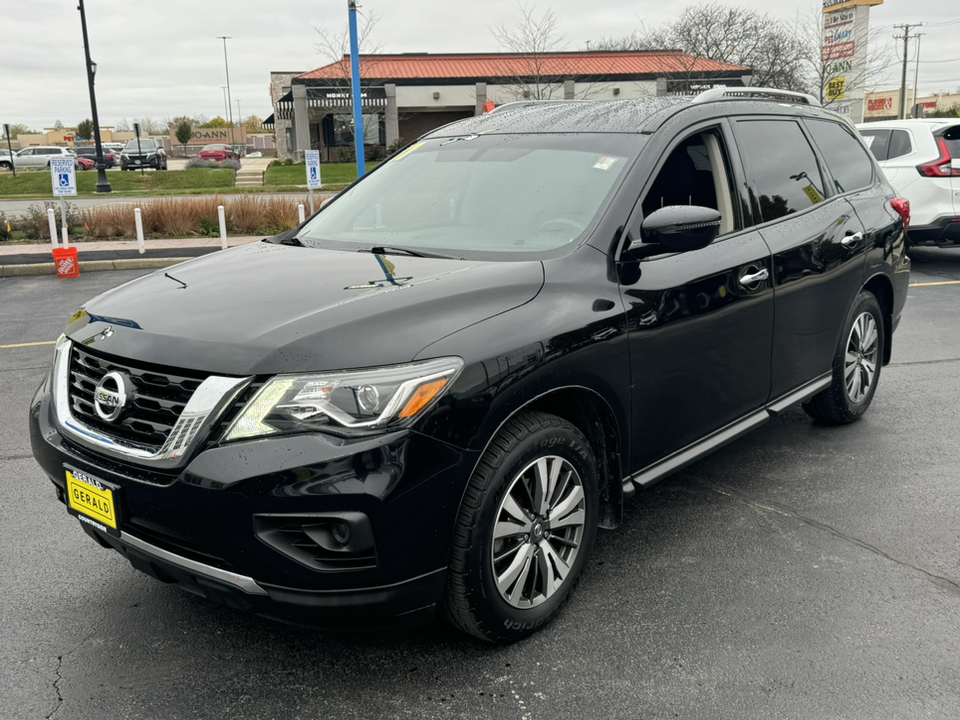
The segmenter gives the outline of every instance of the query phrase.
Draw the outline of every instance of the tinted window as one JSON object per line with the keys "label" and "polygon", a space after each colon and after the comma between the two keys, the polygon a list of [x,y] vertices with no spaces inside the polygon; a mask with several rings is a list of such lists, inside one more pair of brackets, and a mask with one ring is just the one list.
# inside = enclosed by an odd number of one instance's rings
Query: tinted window
{"label": "tinted window", "polygon": [[868,155],[854,136],[853,131],[838,123],[816,120],[806,120],[807,125],[833,177],[836,191],[841,193],[862,189],[870,186],[873,178],[873,165]]}
{"label": "tinted window", "polygon": [[892,159],[909,154],[913,151],[910,134],[904,130],[892,130],[886,159]]}
{"label": "tinted window", "polygon": [[882,161],[887,159],[890,139],[891,135],[891,131],[887,129],[861,129],[859,131],[866,145],[877,160]]}
{"label": "tinted window", "polygon": [[765,121],[742,121],[737,124],[737,139],[748,168],[754,209],[765,222],[809,208],[822,201],[824,196],[822,179],[814,153],[798,124],[792,121]]}

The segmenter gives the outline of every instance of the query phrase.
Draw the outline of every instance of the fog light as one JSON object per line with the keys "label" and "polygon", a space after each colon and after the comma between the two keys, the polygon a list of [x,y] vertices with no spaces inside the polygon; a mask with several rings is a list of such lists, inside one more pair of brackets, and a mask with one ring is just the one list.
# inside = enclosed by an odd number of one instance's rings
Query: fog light
{"label": "fog light", "polygon": [[340,521],[333,523],[332,530],[332,534],[335,541],[341,545],[345,545],[349,544],[351,537],[350,529],[347,523]]}

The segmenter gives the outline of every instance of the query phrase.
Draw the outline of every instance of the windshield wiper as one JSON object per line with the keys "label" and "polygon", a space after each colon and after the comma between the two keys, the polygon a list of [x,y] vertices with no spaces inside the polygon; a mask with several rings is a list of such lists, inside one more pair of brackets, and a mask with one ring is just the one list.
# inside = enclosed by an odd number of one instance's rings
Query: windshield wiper
{"label": "windshield wiper", "polygon": [[463,257],[420,250],[413,250],[408,248],[393,246],[372,246],[372,247],[359,249],[358,252],[369,252],[375,254],[405,254],[413,257],[462,260]]}

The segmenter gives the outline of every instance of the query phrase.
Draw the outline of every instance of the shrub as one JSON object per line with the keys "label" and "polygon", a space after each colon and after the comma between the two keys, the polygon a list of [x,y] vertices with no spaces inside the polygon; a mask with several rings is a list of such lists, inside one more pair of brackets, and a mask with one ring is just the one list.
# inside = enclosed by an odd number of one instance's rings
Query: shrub
{"label": "shrub", "polygon": [[[23,232],[27,239],[50,239],[49,225],[47,212],[48,208],[53,208],[58,232],[62,224],[63,216],[59,201],[48,200],[44,202],[43,206],[37,205],[30,205],[17,224],[17,229]],[[84,227],[84,217],[75,204],[67,202],[65,204],[68,233],[74,235],[79,229]]]}
{"label": "shrub", "polygon": [[[220,196],[202,196],[194,198],[159,198],[141,205],[144,235],[156,237],[174,237],[195,236],[218,237],[220,233],[218,211],[218,205],[225,205],[225,216],[228,232],[236,234],[259,235],[271,235],[298,225],[297,204],[306,200],[244,194],[227,199]],[[94,206],[83,213],[81,221],[89,227],[87,239],[99,238],[136,237],[134,213],[130,204]],[[44,226],[47,219],[43,213]]]}
{"label": "shrub", "polygon": [[355,161],[355,153],[353,147],[343,146],[337,148],[337,154],[338,162],[343,163],[350,163]]}
{"label": "shrub", "polygon": [[405,143],[403,138],[399,137],[394,141],[387,147],[386,152],[387,156],[393,155],[395,153],[404,146]]}
{"label": "shrub", "polygon": [[4,212],[0,211],[0,240],[7,240],[11,238],[12,234],[8,229],[8,221]]}
{"label": "shrub", "polygon": [[365,152],[365,158],[368,160],[379,160],[384,158],[386,153],[383,145],[376,145],[368,146]]}
{"label": "shrub", "polygon": [[185,169],[198,168],[213,168],[217,167],[217,163],[210,160],[198,158],[191,158],[185,165]]}

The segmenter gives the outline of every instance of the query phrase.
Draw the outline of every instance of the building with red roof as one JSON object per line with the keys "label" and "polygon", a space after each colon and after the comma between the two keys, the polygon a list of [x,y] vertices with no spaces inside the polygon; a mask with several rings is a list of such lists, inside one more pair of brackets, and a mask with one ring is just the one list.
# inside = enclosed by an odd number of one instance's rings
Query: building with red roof
{"label": "building with red roof", "polygon": [[[750,68],[693,57],[674,50],[635,52],[566,52],[537,55],[505,54],[440,54],[418,53],[360,55],[364,143],[371,154],[400,140],[409,142],[441,125],[483,112],[484,108],[518,100],[599,99],[626,99],[695,92],[718,85],[743,86],[749,83]],[[323,161],[345,160],[352,157],[353,129],[349,55],[341,60],[305,73],[271,72],[271,97],[275,113],[266,121],[276,129],[278,156],[302,159],[303,149],[320,149]]]}

